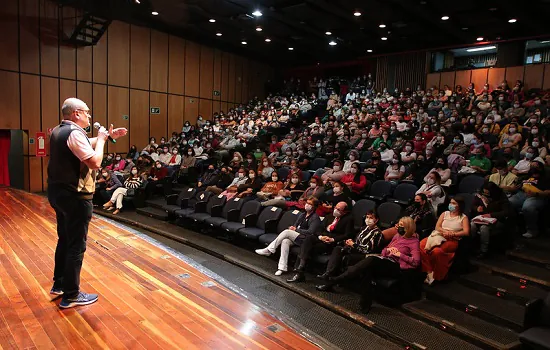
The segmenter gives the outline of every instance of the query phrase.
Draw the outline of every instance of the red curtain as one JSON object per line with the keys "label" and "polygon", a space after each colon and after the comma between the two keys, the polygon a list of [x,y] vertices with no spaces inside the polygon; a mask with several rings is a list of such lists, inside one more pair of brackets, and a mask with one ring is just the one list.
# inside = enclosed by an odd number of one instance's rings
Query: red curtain
{"label": "red curtain", "polygon": [[8,159],[10,148],[11,138],[11,134],[9,130],[0,130],[0,185],[10,186],[10,181],[8,163]]}

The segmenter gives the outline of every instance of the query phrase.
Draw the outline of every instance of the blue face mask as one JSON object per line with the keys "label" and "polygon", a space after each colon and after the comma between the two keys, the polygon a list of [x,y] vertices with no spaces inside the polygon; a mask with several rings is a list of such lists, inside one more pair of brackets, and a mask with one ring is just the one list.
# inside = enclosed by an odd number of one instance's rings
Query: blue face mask
{"label": "blue face mask", "polygon": [[455,212],[456,206],[452,204],[451,204],[450,203],[448,207],[449,211],[453,212],[454,210]]}
{"label": "blue face mask", "polygon": [[452,141],[456,144],[458,144],[462,141],[459,139],[455,139]]}

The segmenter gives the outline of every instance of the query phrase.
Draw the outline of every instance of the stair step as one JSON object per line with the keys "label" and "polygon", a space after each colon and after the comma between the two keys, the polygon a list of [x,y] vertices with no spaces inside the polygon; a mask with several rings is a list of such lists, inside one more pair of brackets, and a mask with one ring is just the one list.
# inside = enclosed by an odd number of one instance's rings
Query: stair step
{"label": "stair step", "polygon": [[154,218],[160,220],[167,221],[168,219],[168,214],[164,210],[156,208],[150,207],[146,207],[142,208],[137,208],[136,211],[138,214]]}
{"label": "stair step", "polygon": [[425,288],[427,298],[433,300],[441,301],[455,308],[492,322],[495,322],[518,331],[523,330],[524,307],[516,303],[488,295],[462,285],[456,282],[443,284],[432,287]]}
{"label": "stair step", "polygon": [[163,197],[158,197],[160,198],[155,198],[146,200],[145,202],[148,206],[153,208],[162,209],[164,205],[168,204],[167,203],[165,198]]}
{"label": "stair step", "polygon": [[533,299],[544,298],[547,292],[533,284],[527,285],[522,284],[516,279],[514,280],[484,271],[478,271],[478,272],[462,275],[458,281],[462,284],[482,292],[505,299],[515,301],[522,305]]}
{"label": "stair step", "polygon": [[507,252],[508,257],[512,259],[527,263],[541,267],[546,269],[550,271],[550,254],[546,251],[536,250],[528,248],[524,248],[517,250],[511,250]]}
{"label": "stair step", "polygon": [[403,309],[412,315],[421,319],[430,324],[434,325],[440,329],[456,335],[468,341],[485,348],[498,349],[513,349],[520,346],[518,334],[507,328],[499,326],[455,309],[435,301],[429,300],[421,300],[403,305]]}
{"label": "stair step", "polygon": [[490,270],[494,273],[510,278],[521,280],[521,283],[526,284],[535,284],[545,289],[550,289],[550,270],[540,267],[509,259],[502,257],[497,257],[495,258],[480,260],[472,260],[472,263]]}
{"label": "stair step", "polygon": [[527,239],[522,237],[517,239],[516,244],[517,246],[522,247],[526,247],[530,249],[546,252],[550,251],[550,238],[544,237],[539,237],[532,239]]}

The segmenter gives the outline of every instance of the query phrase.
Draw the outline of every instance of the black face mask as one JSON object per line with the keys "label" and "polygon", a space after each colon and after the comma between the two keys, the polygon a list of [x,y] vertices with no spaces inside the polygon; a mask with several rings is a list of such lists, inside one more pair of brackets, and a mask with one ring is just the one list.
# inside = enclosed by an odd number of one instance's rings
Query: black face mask
{"label": "black face mask", "polygon": [[421,203],[419,202],[415,202],[417,201],[413,202],[413,205],[417,208],[421,207]]}
{"label": "black face mask", "polygon": [[405,228],[403,227],[398,227],[398,232],[402,237],[405,233]]}

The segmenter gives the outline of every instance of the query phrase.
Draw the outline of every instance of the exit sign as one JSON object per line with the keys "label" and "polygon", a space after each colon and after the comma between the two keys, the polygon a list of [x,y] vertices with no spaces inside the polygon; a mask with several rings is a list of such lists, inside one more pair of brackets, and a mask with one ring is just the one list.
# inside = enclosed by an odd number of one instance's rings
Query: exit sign
{"label": "exit sign", "polygon": [[160,114],[160,108],[158,107],[151,107],[150,110],[150,114]]}
{"label": "exit sign", "polygon": [[214,90],[213,93],[214,96],[220,96],[221,94],[219,90]]}

